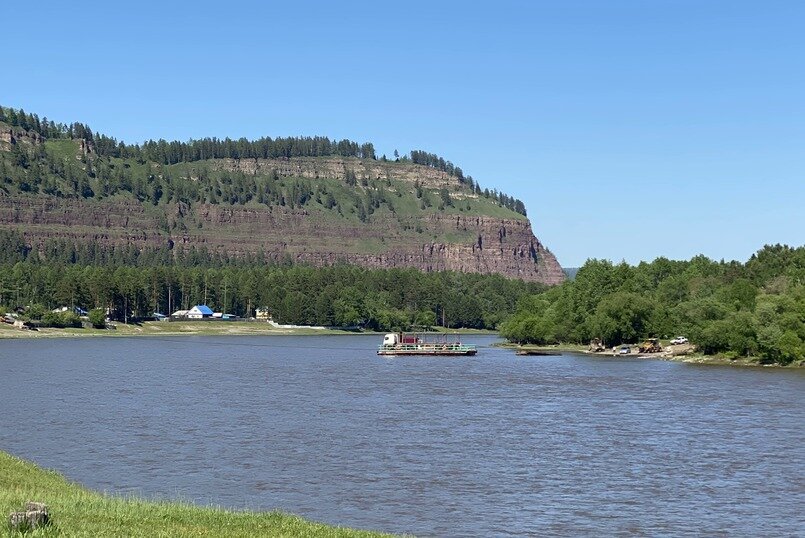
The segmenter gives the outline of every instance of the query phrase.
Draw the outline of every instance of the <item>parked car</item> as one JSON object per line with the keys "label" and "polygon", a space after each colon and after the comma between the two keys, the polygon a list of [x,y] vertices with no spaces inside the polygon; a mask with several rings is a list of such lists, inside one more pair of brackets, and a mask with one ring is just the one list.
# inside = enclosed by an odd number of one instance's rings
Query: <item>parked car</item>
{"label": "parked car", "polygon": [[670,344],[675,345],[682,344],[686,344],[688,343],[688,339],[686,337],[682,336],[678,336],[670,340]]}
{"label": "parked car", "polygon": [[623,346],[619,349],[618,353],[621,354],[630,354],[631,352],[631,350],[629,346]]}

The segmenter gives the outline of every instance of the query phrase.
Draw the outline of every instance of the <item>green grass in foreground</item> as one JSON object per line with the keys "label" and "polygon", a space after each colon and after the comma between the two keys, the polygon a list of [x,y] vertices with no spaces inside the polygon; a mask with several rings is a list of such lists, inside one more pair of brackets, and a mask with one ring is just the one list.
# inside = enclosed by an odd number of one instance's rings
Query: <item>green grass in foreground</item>
{"label": "green grass in foreground", "polygon": [[199,507],[177,502],[156,502],[103,495],[69,482],[58,473],[42,469],[33,464],[0,451],[0,536],[22,536],[11,532],[8,526],[8,514],[19,509],[29,500],[47,503],[53,524],[23,535],[27,537],[65,537],[146,536],[150,537],[219,536],[333,537],[370,537],[387,535],[324,525],[307,521],[299,517],[278,512],[251,512]]}

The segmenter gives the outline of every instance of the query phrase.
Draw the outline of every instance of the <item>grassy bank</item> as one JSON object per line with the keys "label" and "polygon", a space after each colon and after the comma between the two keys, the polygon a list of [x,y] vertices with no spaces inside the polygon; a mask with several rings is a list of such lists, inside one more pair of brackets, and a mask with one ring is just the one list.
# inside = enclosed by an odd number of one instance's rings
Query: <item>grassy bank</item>
{"label": "grassy bank", "polygon": [[84,328],[41,328],[35,331],[18,329],[6,324],[0,324],[0,338],[78,337],[101,336],[168,336],[191,335],[218,336],[231,335],[251,335],[255,336],[272,335],[311,335],[356,334],[352,332],[339,330],[325,330],[302,328],[277,328],[263,322],[240,322],[236,321],[228,322],[145,322],[138,324],[112,323],[113,328],[102,329]]}
{"label": "grassy bank", "polygon": [[669,357],[663,357],[664,360],[669,360],[691,364],[734,366],[772,368],[805,368],[805,361],[793,362],[785,365],[763,362],[761,358],[757,357],[730,357],[723,355],[707,355],[699,353],[695,353],[688,355],[684,355]]}
{"label": "grassy bank", "polygon": [[307,521],[299,517],[278,512],[257,513],[198,507],[187,504],[171,502],[154,502],[103,495],[86,489],[67,480],[56,472],[48,471],[0,451],[0,515],[3,521],[0,527],[0,535],[12,535],[7,526],[8,514],[19,509],[28,501],[39,501],[47,504],[54,525],[25,534],[25,536],[69,537],[142,536],[154,537],[217,536],[336,537],[366,537],[387,536],[382,534],[325,525]]}
{"label": "grassy bank", "polygon": [[[362,333],[334,329],[286,328],[278,328],[263,322],[238,321],[204,322],[182,321],[178,322],[144,322],[140,324],[132,324],[114,323],[114,329],[72,328],[42,328],[36,331],[19,329],[0,322],[0,338],[35,338],[58,337],[123,336],[178,336],[185,335],[208,336],[238,336],[306,335],[381,334],[370,331]],[[495,335],[495,331],[472,329],[447,329],[438,327],[436,333],[472,335]]]}

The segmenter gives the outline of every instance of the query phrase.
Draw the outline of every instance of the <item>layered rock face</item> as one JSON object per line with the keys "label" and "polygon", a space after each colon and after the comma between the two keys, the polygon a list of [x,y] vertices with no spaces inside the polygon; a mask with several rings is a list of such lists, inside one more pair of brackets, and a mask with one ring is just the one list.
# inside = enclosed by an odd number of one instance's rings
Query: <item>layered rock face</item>
{"label": "layered rock face", "polygon": [[[286,207],[169,204],[156,207],[126,199],[66,199],[43,196],[0,195],[0,228],[20,230],[34,248],[41,249],[49,238],[65,239],[78,243],[90,242],[105,246],[134,245],[140,248],[165,246],[177,250],[202,247],[236,256],[261,252],[275,260],[289,259],[319,266],[342,262],[376,268],[414,268],[424,271],[455,271],[490,274],[549,284],[561,283],[565,277],[555,258],[536,238],[527,219],[512,219],[484,216],[428,215],[406,229],[397,220],[375,213],[366,224],[346,219],[323,219],[302,209],[293,210]],[[306,177],[311,168],[288,170],[289,175]],[[423,180],[438,182],[442,172],[434,171],[433,177]],[[336,173],[339,163],[328,169]]]}
{"label": "layered rock face", "polygon": [[434,188],[449,186],[457,181],[455,177],[449,175],[444,171],[407,162],[386,162],[374,160],[366,160],[336,156],[323,158],[297,157],[286,159],[219,159],[213,164],[216,168],[229,171],[237,171],[249,174],[269,174],[275,171],[282,177],[296,177],[314,180],[323,179],[344,180],[348,170],[354,173],[356,178],[378,180],[394,179],[407,181],[411,183],[418,181],[423,187]]}

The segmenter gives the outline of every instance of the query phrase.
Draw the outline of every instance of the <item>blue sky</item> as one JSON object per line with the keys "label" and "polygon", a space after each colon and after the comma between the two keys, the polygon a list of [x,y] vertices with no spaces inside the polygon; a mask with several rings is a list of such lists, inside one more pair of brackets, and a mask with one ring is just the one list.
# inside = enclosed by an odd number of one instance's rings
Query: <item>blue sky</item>
{"label": "blue sky", "polygon": [[4,74],[0,90],[0,102],[59,121],[81,121],[102,132],[130,142],[162,138],[318,135],[372,142],[381,154],[422,148],[452,161],[486,187],[497,189],[524,200],[536,234],[566,268],[596,257],[633,263],[661,256],[685,260],[697,254],[743,261],[766,243],[805,244],[805,2],[684,1],[414,2],[387,4],[371,2],[142,2],[133,3],[55,2],[17,3],[6,8]]}

